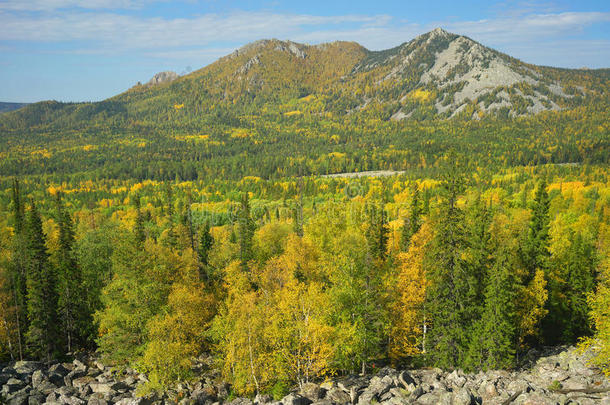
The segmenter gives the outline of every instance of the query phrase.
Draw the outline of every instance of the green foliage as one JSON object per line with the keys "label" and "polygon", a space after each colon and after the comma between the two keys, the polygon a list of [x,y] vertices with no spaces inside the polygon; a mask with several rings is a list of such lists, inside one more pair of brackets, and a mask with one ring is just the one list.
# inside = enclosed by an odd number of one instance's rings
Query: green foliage
{"label": "green foliage", "polygon": [[27,278],[27,303],[29,326],[26,335],[26,339],[30,353],[36,358],[48,361],[57,354],[59,345],[58,299],[57,294],[57,277],[54,269],[50,265],[45,243],[45,239],[42,229],[42,221],[36,207],[32,202],[25,226],[27,260],[26,264]]}

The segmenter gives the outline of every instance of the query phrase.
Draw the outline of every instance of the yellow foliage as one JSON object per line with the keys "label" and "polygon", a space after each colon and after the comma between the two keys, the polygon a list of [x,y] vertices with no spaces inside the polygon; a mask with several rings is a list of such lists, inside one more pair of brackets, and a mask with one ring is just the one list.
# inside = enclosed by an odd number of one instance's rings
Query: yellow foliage
{"label": "yellow foliage", "polygon": [[302,113],[302,112],[298,110],[294,110],[294,111],[285,112],[284,115],[286,116],[290,116],[301,115]]}
{"label": "yellow foliage", "polygon": [[407,356],[421,354],[425,321],[425,313],[423,309],[427,284],[423,265],[426,247],[432,238],[432,229],[426,222],[413,237],[409,251],[398,255],[399,271],[396,283],[397,298],[393,306],[393,312],[391,338],[389,352],[390,357],[394,360]]}
{"label": "yellow foliage", "polygon": [[422,103],[424,103],[428,102],[433,99],[435,95],[434,94],[433,92],[421,89],[416,89],[407,94],[407,99],[408,99]]}
{"label": "yellow foliage", "polygon": [[533,279],[528,286],[523,287],[519,293],[518,303],[519,330],[519,344],[523,345],[526,337],[530,336],[534,336],[538,334],[538,325],[548,311],[544,307],[548,297],[548,292],[546,288],[546,282],[543,270],[538,269]]}
{"label": "yellow foliage", "polygon": [[236,128],[231,132],[231,138],[246,138],[250,136],[250,135],[246,129]]}

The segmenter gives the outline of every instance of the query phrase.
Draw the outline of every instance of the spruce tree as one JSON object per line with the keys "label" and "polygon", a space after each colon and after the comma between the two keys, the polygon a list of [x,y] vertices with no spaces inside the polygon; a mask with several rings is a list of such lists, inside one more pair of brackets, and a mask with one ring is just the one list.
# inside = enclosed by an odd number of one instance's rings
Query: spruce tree
{"label": "spruce tree", "polygon": [[252,241],[255,229],[255,225],[251,217],[248,192],[245,192],[242,198],[241,205],[238,215],[238,229],[239,257],[241,266],[244,271],[248,271],[248,262],[253,258]]}
{"label": "spruce tree", "polygon": [[504,248],[500,248],[496,253],[494,263],[488,274],[484,295],[484,304],[482,316],[473,330],[473,336],[470,341],[469,356],[467,363],[468,367],[472,369],[482,368],[487,369],[505,369],[513,366],[516,346],[516,281],[512,266],[512,252]]}
{"label": "spruce tree", "polygon": [[83,288],[83,277],[81,269],[77,262],[74,249],[75,243],[75,238],[71,216],[65,209],[61,201],[61,196],[57,194],[57,216],[59,228],[59,244],[57,266],[58,298],[58,309],[65,341],[66,352],[70,352],[77,346],[85,346],[88,338],[93,331],[91,317],[86,305],[85,292]]}
{"label": "spruce tree", "polygon": [[470,306],[473,305],[471,291],[475,282],[464,254],[468,247],[468,237],[465,227],[465,216],[463,210],[457,205],[457,199],[463,189],[463,179],[458,175],[451,173],[443,183],[443,197],[436,221],[435,233],[425,260],[426,278],[431,282],[427,293],[426,306],[431,319],[431,329],[428,335],[429,342],[427,346],[433,363],[437,366],[447,368],[461,366],[465,359],[472,322],[470,318]]}
{"label": "spruce tree", "polygon": [[12,255],[13,259],[9,269],[9,274],[11,289],[11,295],[15,309],[15,323],[17,330],[17,346],[20,359],[23,359],[24,352],[23,348],[25,343],[25,332],[28,328],[27,315],[27,284],[26,257],[25,222],[24,205],[22,199],[19,181],[14,179],[12,187],[13,213],[14,225],[14,233],[12,243]]}
{"label": "spruce tree", "polygon": [[210,226],[207,220],[202,227],[200,232],[199,239],[199,243],[197,251],[199,262],[199,270],[200,280],[209,283],[213,281],[213,275],[210,267],[209,260],[209,254],[213,245],[214,240],[210,232]]}
{"label": "spruce tree", "polygon": [[525,285],[533,278],[536,270],[548,270],[548,261],[550,256],[549,247],[549,231],[550,225],[549,210],[550,202],[548,194],[546,190],[546,184],[543,180],[539,185],[536,191],[534,200],[532,203],[532,217],[530,221],[526,242],[522,248],[522,254],[523,264],[528,271],[528,275]]}
{"label": "spruce tree", "polygon": [[135,235],[135,241],[141,245],[143,244],[146,238],[144,227],[144,219],[141,210],[141,201],[139,196],[135,195],[133,198],[136,211],[136,218],[134,231]]}
{"label": "spruce tree", "polygon": [[57,352],[57,345],[59,334],[58,325],[59,327],[57,309],[58,311],[57,283],[55,271],[51,266],[45,244],[45,239],[42,229],[42,220],[33,202],[28,215],[25,229],[27,256],[27,289],[29,326],[26,338],[32,356],[49,361]]}
{"label": "spruce tree", "polygon": [[404,218],[401,236],[401,250],[406,252],[409,247],[411,239],[421,226],[421,219],[422,209],[420,201],[419,190],[416,182],[414,182],[412,186],[412,196],[408,218]]}
{"label": "spruce tree", "polygon": [[387,253],[388,234],[389,232],[386,215],[384,208],[380,206],[373,205],[368,208],[369,217],[369,221],[366,233],[367,240],[371,257],[379,261],[385,260]]}

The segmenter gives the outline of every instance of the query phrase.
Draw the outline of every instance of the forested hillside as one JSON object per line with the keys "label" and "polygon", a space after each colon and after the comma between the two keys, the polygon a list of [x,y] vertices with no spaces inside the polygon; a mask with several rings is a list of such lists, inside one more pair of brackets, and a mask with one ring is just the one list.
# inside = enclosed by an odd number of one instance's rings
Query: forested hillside
{"label": "forested hillside", "polygon": [[[610,373],[610,170],[609,71],[566,70],[528,65],[462,37],[438,29],[392,50],[374,53],[352,42],[309,46],[273,40],[251,44],[207,67],[179,78],[140,85],[102,103],[37,103],[0,117],[0,358],[49,360],[95,349],[105,362],[120,368],[131,367],[149,375],[140,392],[162,391],[193,376],[192,363],[201,353],[211,354],[234,395],[268,393],[280,399],[291,386],[351,372],[374,373],[379,365],[430,366],[471,371],[514,368],[526,350],[542,346],[582,343],[597,352],[596,365]],[[385,177],[322,177],[327,174],[391,169],[401,174]]]}

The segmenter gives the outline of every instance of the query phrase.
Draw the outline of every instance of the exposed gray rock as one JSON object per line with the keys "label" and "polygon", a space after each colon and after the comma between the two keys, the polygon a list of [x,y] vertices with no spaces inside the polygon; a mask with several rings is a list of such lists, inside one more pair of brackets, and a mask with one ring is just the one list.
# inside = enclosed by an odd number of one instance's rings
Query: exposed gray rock
{"label": "exposed gray rock", "polygon": [[313,383],[305,383],[301,388],[299,393],[303,396],[315,402],[323,398],[326,393],[326,389],[325,389],[318,385]]}
{"label": "exposed gray rock", "polygon": [[13,367],[16,372],[20,374],[31,374],[42,367],[42,363],[35,361],[17,361],[14,365]]}
{"label": "exposed gray rock", "polygon": [[299,394],[289,394],[281,400],[282,404],[285,405],[310,405],[313,401]]}
{"label": "exposed gray rock", "polygon": [[[348,376],[318,384],[312,382],[302,386],[298,393],[292,393],[279,402],[272,402],[267,394],[256,396],[254,404],[298,405],[369,404],[399,405],[403,404],[502,405],[510,399],[514,404],[539,404],[582,405],[609,402],[610,382],[599,370],[587,367],[587,355],[570,348],[553,348],[524,356],[529,367],[516,371],[495,370],[470,374],[457,370],[445,372],[439,369],[397,370],[387,367],[378,370],[376,375]],[[198,368],[198,372],[206,372],[198,380],[177,384],[162,399],[154,395],[142,398],[136,396],[135,392],[139,383],[147,381],[146,376],[131,369],[116,373],[109,368],[91,359],[86,360],[94,367],[88,367],[84,362],[76,360],[72,363],[58,363],[49,367],[39,364],[27,362],[5,367],[0,374],[1,391],[0,404],[32,404],[103,405],[112,404],[131,405],[200,404],[209,405],[228,397],[231,385],[219,382],[219,372],[210,370],[210,365]],[[245,398],[237,398],[229,403],[237,405],[253,405],[253,400]],[[581,391],[592,388],[603,392],[585,393]],[[18,372],[32,370],[29,374]]]}
{"label": "exposed gray rock", "polygon": [[147,83],[147,85],[151,86],[156,85],[167,83],[169,83],[175,80],[179,77],[178,74],[172,71],[163,71],[165,72],[160,72],[154,75]]}
{"label": "exposed gray rock", "polygon": [[348,392],[346,392],[342,389],[338,388],[331,388],[328,392],[326,397],[334,403],[339,404],[347,404],[351,403],[351,398]]}

